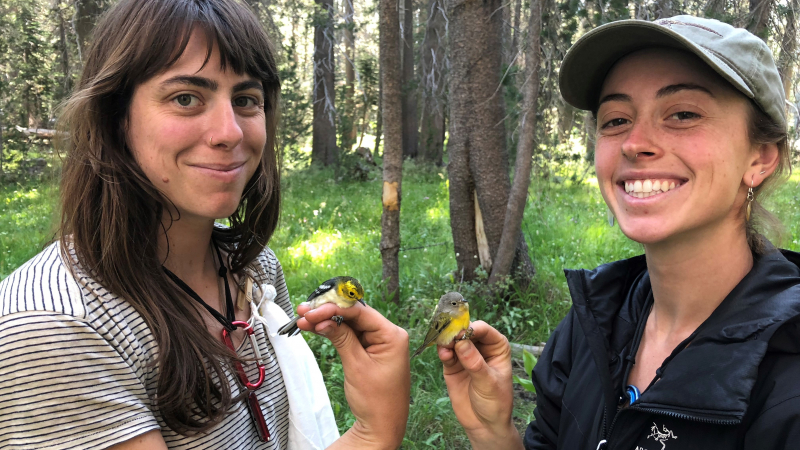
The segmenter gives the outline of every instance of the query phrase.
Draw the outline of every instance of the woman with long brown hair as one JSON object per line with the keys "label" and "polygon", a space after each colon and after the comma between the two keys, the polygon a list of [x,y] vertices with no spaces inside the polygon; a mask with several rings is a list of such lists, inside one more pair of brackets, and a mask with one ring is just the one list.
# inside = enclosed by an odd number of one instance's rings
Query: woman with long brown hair
{"label": "woman with long brown hair", "polygon": [[[275,141],[280,85],[270,40],[248,7],[237,0],[123,0],[110,9],[97,25],[80,82],[59,119],[65,142],[59,239],[0,284],[0,448],[254,448],[263,449],[396,448],[402,440],[408,409],[408,335],[368,306],[334,311],[348,319],[341,327],[318,323],[315,329],[332,340],[343,358],[349,404],[358,421],[340,439],[319,370],[303,338],[278,336],[276,330],[293,314],[280,265],[267,244],[279,221],[280,183]],[[228,218],[228,227],[214,225],[218,218]]]}

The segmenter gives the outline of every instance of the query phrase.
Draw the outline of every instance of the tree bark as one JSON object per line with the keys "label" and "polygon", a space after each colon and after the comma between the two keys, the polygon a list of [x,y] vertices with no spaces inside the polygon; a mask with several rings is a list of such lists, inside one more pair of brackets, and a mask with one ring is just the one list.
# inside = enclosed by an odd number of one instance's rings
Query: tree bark
{"label": "tree bark", "polygon": [[73,18],[72,25],[75,32],[78,50],[78,57],[80,62],[83,63],[83,56],[87,48],[91,33],[99,16],[103,10],[102,4],[100,6],[101,0],[75,0],[75,12]]}
{"label": "tree bark", "polygon": [[418,144],[419,134],[418,127],[417,102],[416,98],[417,90],[416,81],[414,77],[414,9],[413,0],[404,0],[402,39],[403,48],[402,53],[402,122],[403,156],[409,158],[416,158],[418,153]]}
{"label": "tree bark", "polygon": [[657,9],[656,16],[657,19],[672,17],[674,15],[673,10],[672,0],[656,0]]}
{"label": "tree bark", "polygon": [[399,13],[396,0],[380,0],[380,60],[382,87],[382,102],[383,114],[386,123],[383,162],[383,189],[382,202],[383,208],[381,222],[382,231],[380,244],[385,290],[384,299],[399,303],[399,267],[398,254],[400,246],[400,212],[403,151],[402,146],[402,123],[401,74]]}
{"label": "tree bark", "polygon": [[334,74],[335,66],[333,51],[333,0],[314,0],[317,7],[317,13],[315,18],[314,55],[314,67],[312,151],[311,160],[312,164],[328,166],[336,164],[338,157],[336,143]]}
{"label": "tree bark", "polygon": [[421,132],[419,142],[419,156],[425,161],[438,166],[442,166],[443,148],[445,132],[446,84],[445,20],[441,0],[429,0],[428,7],[428,17],[425,35],[422,46],[420,83],[422,90],[423,105],[422,109]]}
{"label": "tree bark", "polygon": [[531,0],[531,10],[528,31],[529,45],[526,52],[525,63],[527,75],[523,90],[524,99],[521,114],[521,130],[517,149],[514,180],[508,200],[501,240],[489,279],[489,283],[495,283],[510,275],[511,267],[521,232],[521,226],[530,183],[532,160],[532,154],[535,143],[535,132],[539,84],[541,17],[541,0]]}
{"label": "tree bark", "polygon": [[749,4],[750,10],[750,20],[747,27],[748,31],[765,40],[766,40],[768,28],[770,12],[772,7],[772,0],[750,0]]}
{"label": "tree bark", "polygon": [[[447,0],[450,38],[450,128],[448,148],[449,160],[451,226],[458,267],[465,281],[475,279],[474,269],[478,266],[479,257],[476,241],[473,190],[476,191],[486,236],[492,259],[496,258],[503,230],[510,186],[504,124],[505,115],[500,80],[502,56],[502,15],[494,14],[501,6],[501,0]],[[521,267],[530,267],[530,259],[521,238],[515,252]],[[526,285],[532,273],[526,272],[516,279]]]}
{"label": "tree bark", "polygon": [[511,46],[510,51],[512,61],[519,50],[519,37],[521,30],[521,10],[522,0],[515,0],[515,6],[513,20],[512,24],[513,28],[513,33],[511,42]]}
{"label": "tree bark", "polygon": [[356,139],[357,135],[356,122],[357,124],[357,117],[355,105],[355,72],[354,17],[353,0],[343,0],[345,8],[344,20],[345,24],[344,36],[345,44],[345,94],[346,108],[349,119],[349,127],[345,132],[346,135],[344,140],[347,144],[343,150],[348,151]]}
{"label": "tree bark", "polygon": [[379,64],[379,81],[378,104],[377,116],[376,120],[375,141],[375,145],[373,153],[373,156],[377,158],[379,155],[382,134],[383,132],[382,128],[383,116],[382,112],[383,98],[383,70],[382,65]]}
{"label": "tree bark", "polygon": [[786,17],[786,26],[782,38],[780,55],[778,59],[778,70],[780,74],[787,100],[791,97],[794,69],[795,63],[794,59],[797,47],[797,25],[798,13],[800,13],[800,0],[790,0],[787,10]]}
{"label": "tree bark", "polygon": [[55,14],[57,22],[58,40],[58,50],[60,54],[60,59],[62,75],[64,78],[62,88],[65,96],[69,94],[71,90],[71,78],[69,72],[69,49],[66,34],[66,24],[59,0],[53,0],[51,6],[51,11]]}

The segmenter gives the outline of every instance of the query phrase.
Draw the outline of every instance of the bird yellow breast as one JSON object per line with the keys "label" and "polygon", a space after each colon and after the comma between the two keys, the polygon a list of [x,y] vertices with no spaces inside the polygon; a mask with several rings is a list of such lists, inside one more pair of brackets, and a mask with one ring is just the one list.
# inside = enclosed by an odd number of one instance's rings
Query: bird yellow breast
{"label": "bird yellow breast", "polygon": [[468,307],[464,306],[459,308],[458,316],[454,316],[448,326],[444,328],[437,338],[435,343],[438,345],[447,345],[452,342],[455,337],[463,330],[465,330],[469,327],[470,319]]}

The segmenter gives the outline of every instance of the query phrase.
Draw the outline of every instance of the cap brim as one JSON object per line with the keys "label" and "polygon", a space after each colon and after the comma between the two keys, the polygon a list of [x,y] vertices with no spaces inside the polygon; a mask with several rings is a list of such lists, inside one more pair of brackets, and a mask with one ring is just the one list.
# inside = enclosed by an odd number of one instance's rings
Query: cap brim
{"label": "cap brim", "polygon": [[631,53],[645,48],[664,47],[686,50],[698,56],[716,72],[750,98],[754,97],[753,93],[740,75],[716,55],[665,26],[641,20],[624,20],[604,25],[589,32],[578,40],[569,51],[562,62],[559,77],[559,85],[562,96],[567,103],[582,110],[594,110],[599,99],[601,88],[608,73],[617,61]]}

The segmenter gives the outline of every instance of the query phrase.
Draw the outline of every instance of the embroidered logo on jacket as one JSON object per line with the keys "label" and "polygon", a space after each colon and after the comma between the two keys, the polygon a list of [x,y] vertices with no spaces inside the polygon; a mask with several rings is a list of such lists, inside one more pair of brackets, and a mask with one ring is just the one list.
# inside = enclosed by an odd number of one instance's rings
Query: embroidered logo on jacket
{"label": "embroidered logo on jacket", "polygon": [[671,431],[662,425],[663,431],[660,431],[654,422],[651,428],[651,434],[646,438],[653,438],[654,440],[662,445],[661,450],[665,450],[666,446],[666,441],[669,439],[677,439],[678,437]]}

